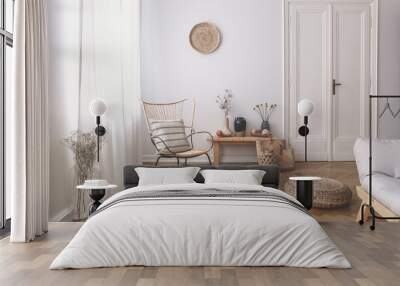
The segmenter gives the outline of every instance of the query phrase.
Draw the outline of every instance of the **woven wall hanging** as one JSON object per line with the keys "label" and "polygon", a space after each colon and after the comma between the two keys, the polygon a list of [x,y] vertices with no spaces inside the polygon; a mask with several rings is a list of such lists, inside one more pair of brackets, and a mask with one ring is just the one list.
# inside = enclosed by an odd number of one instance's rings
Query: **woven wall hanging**
{"label": "woven wall hanging", "polygon": [[208,54],[212,53],[217,50],[220,45],[221,41],[221,35],[219,30],[214,24],[206,22],[197,24],[193,27],[190,33],[190,43],[193,48],[199,52],[204,54]]}

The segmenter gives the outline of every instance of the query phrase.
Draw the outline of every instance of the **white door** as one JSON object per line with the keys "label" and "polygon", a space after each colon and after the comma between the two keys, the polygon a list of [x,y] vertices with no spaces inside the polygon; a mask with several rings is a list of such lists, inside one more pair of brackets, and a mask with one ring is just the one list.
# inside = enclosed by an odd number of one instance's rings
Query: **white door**
{"label": "white door", "polygon": [[331,10],[329,5],[325,3],[313,4],[294,3],[289,6],[289,41],[290,45],[289,54],[290,65],[289,78],[290,109],[289,111],[290,119],[289,123],[290,127],[290,142],[295,151],[297,161],[304,159],[304,138],[298,134],[298,128],[303,125],[303,119],[297,114],[297,103],[302,99],[306,98],[311,100],[314,104],[314,112],[309,118],[309,128],[311,132],[308,137],[308,160],[328,160],[328,146],[329,132],[328,128],[329,116],[329,102],[330,74],[331,42],[331,31],[330,19]]}
{"label": "white door", "polygon": [[308,159],[316,161],[342,161],[353,160],[353,144],[357,137],[366,135],[368,119],[368,97],[370,89],[370,62],[371,4],[365,1],[356,4],[342,2],[338,3],[333,2],[289,1],[289,46],[289,140],[295,151],[297,160],[302,160],[304,156],[304,137],[298,136],[298,128],[303,125],[303,119],[297,113],[297,103],[302,99],[310,99],[314,104],[314,111],[309,118]]}
{"label": "white door", "polygon": [[332,93],[332,133],[331,160],[338,161],[354,160],[353,153],[353,146],[355,141],[358,137],[367,135],[368,119],[368,97],[370,90],[371,77],[370,72],[370,9],[369,5],[344,4],[334,4],[333,9],[333,77],[338,85],[335,94]]}

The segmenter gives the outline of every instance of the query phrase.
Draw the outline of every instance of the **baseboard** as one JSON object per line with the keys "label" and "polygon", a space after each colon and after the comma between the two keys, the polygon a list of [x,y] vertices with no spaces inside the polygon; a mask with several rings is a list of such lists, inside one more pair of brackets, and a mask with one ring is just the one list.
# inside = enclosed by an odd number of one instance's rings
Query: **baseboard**
{"label": "baseboard", "polygon": [[63,218],[70,214],[73,210],[73,206],[70,206],[60,211],[55,215],[50,218],[49,219],[50,222],[59,222],[63,220]]}
{"label": "baseboard", "polygon": [[[323,162],[327,162],[328,160],[328,154],[325,152],[308,152],[307,157],[308,157],[308,161]],[[335,156],[335,160],[333,161],[346,162],[351,162],[356,161],[353,159],[349,159],[349,155],[347,154],[339,154]],[[295,154],[296,162],[304,162],[304,157],[305,153],[303,152],[296,152],[295,150]]]}
{"label": "baseboard", "polygon": [[[314,161],[321,162],[328,161],[327,153],[325,152],[308,152],[307,156],[307,160],[310,161]],[[295,150],[295,158],[296,162],[304,162],[305,154],[304,152],[296,152]]]}

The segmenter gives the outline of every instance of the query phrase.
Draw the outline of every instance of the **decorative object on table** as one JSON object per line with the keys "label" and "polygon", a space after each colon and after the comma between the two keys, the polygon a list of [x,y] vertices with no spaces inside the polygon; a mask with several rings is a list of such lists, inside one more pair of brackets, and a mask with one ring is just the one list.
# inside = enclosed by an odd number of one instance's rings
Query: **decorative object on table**
{"label": "decorative object on table", "polygon": [[280,159],[282,155],[283,145],[283,141],[271,141],[257,140],[256,143],[257,163],[260,165],[279,165]]}
{"label": "decorative object on table", "polygon": [[[74,155],[75,169],[76,178],[79,185],[84,183],[85,181],[93,176],[95,168],[96,154],[97,147],[96,140],[96,136],[92,133],[84,133],[79,130],[74,132],[68,137],[64,139],[64,142],[68,148],[72,151]],[[78,220],[81,216],[81,208],[85,213],[85,204],[84,197],[81,191],[78,191],[76,202],[76,217]]]}
{"label": "decorative object on table", "polygon": [[217,102],[219,108],[224,112],[224,127],[222,130],[223,135],[227,137],[228,136],[232,136],[233,134],[234,133],[230,130],[229,123],[229,113],[232,108],[232,101],[233,95],[231,91],[232,90],[227,89],[224,91],[224,95],[218,95],[216,100],[216,104]]}
{"label": "decorative object on table", "polygon": [[101,204],[100,200],[101,201],[105,195],[106,191],[109,190],[117,188],[117,186],[108,183],[107,180],[85,180],[84,184],[77,186],[78,191],[84,190],[88,190],[89,191],[89,195],[93,202],[92,203],[89,207],[89,216],[96,211]]}
{"label": "decorative object on table", "polygon": [[309,210],[313,207],[313,185],[314,181],[318,181],[322,179],[319,177],[307,177],[303,176],[305,177],[290,177],[289,180],[297,182],[296,183],[296,199],[301,203],[302,203],[305,208]]}
{"label": "decorative object on table", "polygon": [[299,102],[298,107],[298,112],[300,116],[304,117],[304,125],[300,127],[298,131],[301,136],[305,137],[305,154],[304,152],[305,158],[305,162],[307,162],[307,137],[309,133],[308,122],[308,117],[313,111],[314,107],[313,102],[307,99],[304,99]]}
{"label": "decorative object on table", "polygon": [[223,131],[221,130],[217,130],[215,133],[217,137],[232,137],[232,135],[225,135]]}
{"label": "decorative object on table", "polygon": [[[196,132],[194,129],[194,122],[196,107],[194,99],[183,99],[175,102],[165,103],[153,103],[142,100],[142,105],[150,138],[156,150],[157,159],[155,163],[156,167],[161,158],[175,158],[179,166],[180,162],[180,159],[184,159],[186,166],[188,158],[189,159],[201,156],[206,156],[211,166],[212,163],[208,153],[213,147],[212,135],[206,131]],[[183,147],[175,145],[176,141],[167,139],[171,136],[168,131],[162,134],[160,128],[154,129],[153,127],[162,125],[167,126],[167,124],[179,124],[181,125],[179,135],[179,141],[184,143],[185,151],[181,150],[179,152],[177,147]],[[207,139],[203,137],[208,137],[209,146],[206,148],[196,148],[194,144],[194,137],[198,136],[201,139]],[[183,121],[184,114],[191,114],[191,118],[190,121]]]}
{"label": "decorative object on table", "polygon": [[191,30],[189,38],[191,46],[197,51],[203,54],[210,54],[217,50],[220,45],[221,41],[221,35],[219,30],[216,25],[207,22],[203,22],[196,25]]}
{"label": "decorative object on table", "polygon": [[258,129],[251,129],[250,134],[251,136],[256,137],[260,137],[271,138],[272,136],[271,132],[265,129],[264,130]]}
{"label": "decorative object on table", "polygon": [[271,132],[271,130],[269,122],[271,116],[274,112],[276,110],[277,106],[276,104],[272,104],[270,105],[267,103],[260,103],[262,104],[258,104],[252,109],[258,113],[262,121],[261,126],[261,131],[266,130],[270,132]]}
{"label": "decorative object on table", "polygon": [[100,160],[100,154],[99,156],[100,150],[100,137],[104,136],[106,132],[106,130],[103,126],[99,125],[101,124],[101,116],[106,112],[107,108],[107,107],[104,101],[98,98],[91,101],[89,109],[92,115],[96,117],[96,123],[97,127],[95,129],[95,133],[97,136],[97,162],[101,161]]}
{"label": "decorative object on table", "polygon": [[247,126],[246,119],[243,117],[236,117],[234,121],[234,125],[235,135],[238,136],[245,136],[246,132],[246,124]]}
{"label": "decorative object on table", "polygon": [[[352,196],[352,192],[348,186],[336,180],[328,178],[321,178],[321,180],[315,181],[313,187],[313,208],[329,209],[338,208],[346,206],[351,202]],[[284,191],[290,195],[296,198],[296,182],[289,180],[284,187]]]}

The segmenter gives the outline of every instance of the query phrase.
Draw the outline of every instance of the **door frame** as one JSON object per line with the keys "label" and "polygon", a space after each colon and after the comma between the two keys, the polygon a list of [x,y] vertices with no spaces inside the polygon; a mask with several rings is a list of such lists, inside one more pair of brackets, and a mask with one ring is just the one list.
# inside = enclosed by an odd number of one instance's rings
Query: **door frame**
{"label": "door frame", "polygon": [[[289,10],[289,3],[335,3],[358,4],[371,4],[371,20],[370,59],[370,94],[375,94],[376,96],[379,89],[378,74],[379,37],[378,35],[379,29],[379,0],[319,0],[285,0],[282,2],[283,34],[282,40],[284,49],[283,58],[283,89],[284,93],[283,100],[283,137],[290,145],[290,73],[290,58],[289,54],[290,46],[289,29],[290,25]],[[376,138],[378,133],[378,122],[377,115],[378,105],[376,100],[372,104],[372,132],[373,138]],[[329,152],[328,157],[328,161],[332,161],[332,152]],[[368,108],[364,112],[369,113]]]}

